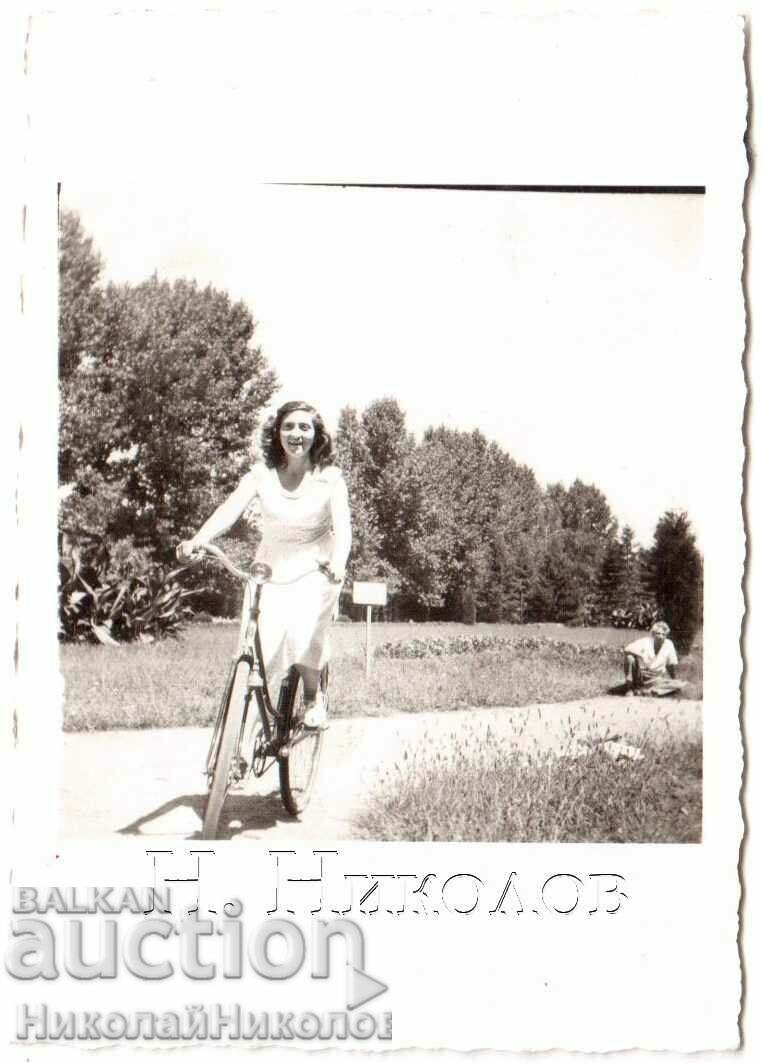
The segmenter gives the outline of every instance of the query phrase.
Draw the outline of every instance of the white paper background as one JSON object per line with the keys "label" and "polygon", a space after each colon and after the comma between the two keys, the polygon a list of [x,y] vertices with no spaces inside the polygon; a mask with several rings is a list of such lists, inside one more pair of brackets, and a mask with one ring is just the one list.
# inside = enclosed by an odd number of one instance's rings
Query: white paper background
{"label": "white paper background", "polygon": [[[632,904],[608,922],[498,924],[474,919],[415,927],[401,923],[368,934],[371,971],[393,987],[379,1003],[394,1008],[394,1046],[623,1048],[718,1049],[734,1045],[739,984],[735,944],[736,862],[741,825],[737,797],[740,757],[737,715],[739,588],[743,551],[738,512],[740,491],[743,319],[740,308],[740,196],[744,177],[742,36],[738,21],[629,19],[624,23],[591,19],[531,19],[509,29],[498,16],[448,18],[422,14],[405,21],[405,63],[399,60],[399,20],[355,15],[351,23],[315,20],[297,57],[298,77],[283,78],[276,111],[261,116],[255,145],[262,175],[345,179],[614,183],[706,183],[705,239],[711,324],[701,356],[712,361],[708,385],[717,403],[717,426],[706,434],[706,569],[704,842],[698,847],[413,847],[400,856],[396,847],[341,846],[349,870],[472,871],[499,883],[509,868],[530,876],[557,871],[616,870],[628,876]],[[19,512],[23,533],[19,704],[35,707],[35,720],[15,758],[15,883],[134,882],[142,847],[127,859],[125,844],[57,847],[54,809],[58,680],[54,637],[54,508],[40,503],[55,496],[55,318],[50,315],[55,293],[55,129],[27,142],[24,367],[20,396],[25,419]],[[355,33],[367,46],[351,75],[370,88],[348,94],[331,48],[352,56]],[[292,56],[294,23],[279,14],[281,42],[260,59],[278,76],[279,46]],[[351,118],[355,137],[332,137],[326,114]],[[409,103],[424,80],[438,87],[420,114]],[[33,115],[52,88],[40,70],[30,102]],[[493,121],[509,125],[511,140],[484,135],[490,109]],[[143,34],[133,55],[136,63],[150,59],[151,35]],[[279,132],[288,117],[301,133],[285,141]],[[456,55],[469,73],[454,81],[450,73]],[[119,1008],[127,1008],[130,988],[120,985]],[[551,37],[554,62],[539,61]],[[481,979],[473,973],[473,956],[487,969]],[[95,113],[107,93],[90,97]],[[301,76],[311,89],[306,107]],[[52,740],[39,742],[43,727]]]}

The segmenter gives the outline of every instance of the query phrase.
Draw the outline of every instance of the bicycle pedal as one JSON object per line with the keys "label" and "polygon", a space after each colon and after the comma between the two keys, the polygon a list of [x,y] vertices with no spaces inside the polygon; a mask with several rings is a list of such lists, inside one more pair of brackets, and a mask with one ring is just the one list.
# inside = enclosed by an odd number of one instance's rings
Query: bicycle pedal
{"label": "bicycle pedal", "polygon": [[234,789],[243,785],[249,773],[249,764],[244,758],[238,757],[235,765],[231,765],[230,778],[230,788]]}

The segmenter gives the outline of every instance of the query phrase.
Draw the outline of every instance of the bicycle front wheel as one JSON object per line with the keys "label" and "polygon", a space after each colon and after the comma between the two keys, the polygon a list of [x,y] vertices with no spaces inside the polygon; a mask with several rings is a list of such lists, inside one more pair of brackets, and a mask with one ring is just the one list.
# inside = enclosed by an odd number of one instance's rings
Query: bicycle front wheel
{"label": "bicycle front wheel", "polygon": [[[304,701],[303,680],[295,669],[290,678],[286,714],[286,739],[281,748],[278,761],[281,797],[286,810],[293,816],[298,816],[306,808],[312,794],[324,740],[324,731],[304,727]],[[328,671],[326,667],[321,674],[320,689],[327,700]]]}
{"label": "bicycle front wheel", "polygon": [[211,768],[211,777],[201,837],[205,840],[214,840],[217,836],[223,807],[231,785],[240,779],[241,767],[238,758],[248,692],[246,687],[251,666],[245,661],[239,661],[227,689],[227,703],[222,709],[222,726],[215,763]]}

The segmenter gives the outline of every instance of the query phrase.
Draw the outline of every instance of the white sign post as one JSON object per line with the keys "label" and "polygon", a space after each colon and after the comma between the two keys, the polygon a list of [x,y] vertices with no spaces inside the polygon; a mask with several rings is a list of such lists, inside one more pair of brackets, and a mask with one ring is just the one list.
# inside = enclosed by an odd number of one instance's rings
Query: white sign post
{"label": "white sign post", "polygon": [[387,602],[387,591],[386,584],[382,582],[364,582],[354,581],[353,586],[353,603],[366,606],[366,679],[370,677],[371,657],[371,615],[373,606],[384,606]]}

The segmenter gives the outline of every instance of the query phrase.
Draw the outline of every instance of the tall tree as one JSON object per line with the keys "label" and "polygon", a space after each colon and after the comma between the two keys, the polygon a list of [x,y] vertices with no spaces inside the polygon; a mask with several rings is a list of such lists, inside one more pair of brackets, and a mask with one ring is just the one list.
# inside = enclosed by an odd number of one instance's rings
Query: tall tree
{"label": "tall tree", "polygon": [[612,539],[605,550],[599,575],[597,600],[599,610],[604,618],[609,618],[612,611],[618,609],[636,613],[645,606],[647,594],[642,581],[642,564],[639,550],[631,526],[625,525],[618,539]]}
{"label": "tall tree", "polygon": [[601,565],[598,581],[598,600],[600,609],[604,616],[610,616],[613,610],[626,607],[626,589],[627,567],[623,545],[620,540],[614,539],[606,547]]}
{"label": "tall tree", "polygon": [[420,558],[415,548],[422,518],[422,501],[419,490],[414,437],[407,429],[405,415],[396,398],[386,397],[371,403],[362,414],[361,424],[367,449],[367,461],[364,474],[364,490],[379,536],[379,554],[387,572],[396,574],[398,604],[407,607],[416,601],[423,602],[416,572]]}
{"label": "tall tree", "polygon": [[507,543],[507,563],[502,581],[502,620],[523,624],[536,618],[533,602],[539,583],[537,556],[534,537],[523,534]]}
{"label": "tall tree", "polygon": [[354,408],[347,406],[340,412],[335,439],[336,460],[344,475],[348,488],[352,521],[352,546],[348,566],[349,579],[365,579],[384,578],[390,585],[390,590],[398,590],[399,578],[397,572],[383,560],[381,549],[381,535],[371,498],[370,477],[370,455],[365,428]]}
{"label": "tall tree", "polygon": [[102,313],[102,292],[99,284],[103,268],[103,260],[94,247],[92,239],[85,232],[78,215],[73,211],[62,210],[59,219],[59,305],[58,320],[59,342],[59,374],[62,381],[67,378],[94,344],[99,331]]}
{"label": "tall tree", "polygon": [[620,538],[623,564],[623,581],[622,594],[625,608],[632,609],[644,596],[644,590],[641,579],[640,551],[634,536],[633,530],[629,525],[625,525],[622,530]]}
{"label": "tall tree", "polygon": [[543,542],[545,529],[543,492],[531,470],[514,462],[507,454],[502,453],[498,461],[500,492],[496,519],[497,535],[503,542],[496,554],[495,578],[499,581],[502,605],[500,611],[503,619],[522,623],[534,618],[531,605],[539,580],[538,566],[539,546]]}
{"label": "tall tree", "polygon": [[702,613],[703,563],[686,513],[669,511],[660,518],[655,531],[654,542],[650,555],[651,579],[659,610],[670,626],[676,646],[684,653],[689,652],[701,623]]}
{"label": "tall tree", "polygon": [[473,606],[479,619],[522,618],[527,608],[530,580],[534,578],[532,558],[542,507],[542,493],[530,469],[518,465],[496,443],[490,443],[480,431],[465,432],[441,426],[426,431],[418,451],[421,468],[421,493],[427,518],[420,542],[436,557],[437,580],[446,618],[460,618]]}
{"label": "tall tree", "polygon": [[500,453],[499,448],[492,448],[480,432],[463,432],[441,426],[426,430],[419,452],[420,462],[420,495],[425,501],[426,513],[433,516],[427,523],[429,549],[436,553],[440,597],[449,617],[461,617],[474,609],[477,614],[494,613],[496,607],[492,593],[492,573],[496,563],[494,559],[494,541],[497,534],[500,484],[496,458]]}
{"label": "tall tree", "polygon": [[[116,539],[129,537],[161,554],[177,539],[188,537],[233,486],[250,461],[251,438],[261,410],[276,390],[275,376],[258,348],[251,345],[255,326],[247,306],[210,287],[201,289],[192,281],[161,282],[156,276],[137,286],[110,284],[101,290],[98,322],[78,358],[66,355],[68,370],[61,378],[59,470],[61,481],[72,489],[64,508],[63,519]],[[72,268],[82,275],[79,257],[61,254],[61,298],[64,303],[82,288],[67,275]],[[75,226],[70,226],[80,250],[88,245]],[[68,321],[75,312],[64,304],[61,317]],[[77,334],[70,328],[63,338]]]}
{"label": "tall tree", "polygon": [[567,489],[561,484],[550,485],[547,492],[548,508],[548,529],[545,547],[544,576],[554,616],[547,618],[568,622],[585,618],[591,600],[598,590],[598,578],[605,555],[617,533],[617,525],[604,494],[593,485],[584,483],[578,479]]}
{"label": "tall tree", "polygon": [[406,425],[406,416],[396,398],[388,396],[372,401],[362,414],[361,420],[364,429],[370,464],[371,482],[373,486],[387,467],[396,465],[408,455],[414,444],[414,440]]}

